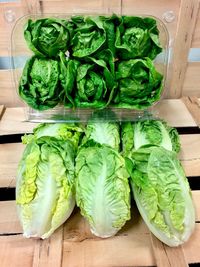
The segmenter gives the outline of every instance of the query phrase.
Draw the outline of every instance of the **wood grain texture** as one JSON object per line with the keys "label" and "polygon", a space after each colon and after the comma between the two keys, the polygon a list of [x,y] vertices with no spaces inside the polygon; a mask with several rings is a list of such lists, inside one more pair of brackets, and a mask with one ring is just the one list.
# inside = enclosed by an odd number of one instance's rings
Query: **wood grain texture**
{"label": "wood grain texture", "polygon": [[60,267],[62,263],[62,258],[63,238],[63,226],[62,226],[54,232],[54,233],[50,238],[43,240],[36,240],[36,242],[34,252],[33,262],[32,267],[55,267]]}
{"label": "wood grain texture", "polygon": [[[11,52],[11,33],[17,19],[26,14],[26,12],[24,8],[24,6],[22,6],[20,1],[14,1],[16,2],[4,3],[0,3],[0,35],[1,39],[0,44],[0,56],[10,56]],[[13,14],[13,20],[9,21],[10,20],[6,20],[6,15],[7,13],[9,17],[10,14]]]}
{"label": "wood grain texture", "polygon": [[156,266],[159,267],[188,267],[188,265],[185,259],[184,253],[182,247],[183,246],[181,246],[174,248],[170,248],[166,245],[160,241],[152,234],[151,233],[152,248],[153,246],[154,255],[156,262]]}
{"label": "wood grain texture", "polygon": [[199,4],[199,0],[182,0],[180,5],[178,22],[176,35],[175,36],[173,47],[173,51],[171,69],[171,75],[172,73],[169,94],[169,98],[179,98],[182,94],[182,86],[184,82],[184,79],[187,66],[187,62],[188,54],[191,44],[196,21],[197,19]]}
{"label": "wood grain texture", "polygon": [[199,76],[200,70],[200,62],[192,62],[188,63],[186,71],[183,85],[182,94],[184,96],[193,96],[200,97],[200,74]]}
{"label": "wood grain texture", "polygon": [[200,100],[195,96],[191,96],[187,97],[183,97],[182,100],[188,109],[190,113],[194,119],[197,125],[200,127]]}
{"label": "wood grain texture", "polygon": [[26,239],[21,235],[17,235],[15,236],[0,236],[0,251],[1,267],[6,267],[10,266],[17,267],[31,267],[32,265],[34,252],[35,244],[36,241],[33,239]]}
{"label": "wood grain texture", "polygon": [[18,95],[17,94],[12,77],[12,75],[11,70],[0,70],[0,104],[4,104],[6,108],[7,107],[12,107],[23,106],[23,104]]}
{"label": "wood grain texture", "polygon": [[196,23],[194,32],[192,42],[191,47],[198,48],[200,47],[200,8],[198,11],[198,15]]}

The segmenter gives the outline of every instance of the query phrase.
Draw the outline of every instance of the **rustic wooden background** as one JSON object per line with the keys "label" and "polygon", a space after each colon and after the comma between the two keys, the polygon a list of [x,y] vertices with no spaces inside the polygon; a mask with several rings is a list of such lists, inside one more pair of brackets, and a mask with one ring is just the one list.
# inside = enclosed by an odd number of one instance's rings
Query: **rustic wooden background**
{"label": "rustic wooden background", "polygon": [[[12,29],[18,18],[26,14],[35,13],[73,13],[78,11],[82,12],[86,10],[101,12],[112,12],[128,14],[149,14],[154,15],[161,19],[165,23],[170,35],[170,41],[171,55],[169,69],[170,78],[167,87],[166,98],[179,98],[183,96],[195,96],[200,97],[200,61],[188,62],[188,56],[192,49],[200,49],[200,23],[199,0],[106,0],[48,0],[20,0],[7,3],[0,3],[0,57],[6,57],[10,56],[10,39]],[[0,103],[8,107],[18,106],[22,105],[15,92],[12,77],[11,69],[0,69]],[[166,18],[168,12],[171,12],[172,18]],[[199,58],[200,60],[200,51]]]}

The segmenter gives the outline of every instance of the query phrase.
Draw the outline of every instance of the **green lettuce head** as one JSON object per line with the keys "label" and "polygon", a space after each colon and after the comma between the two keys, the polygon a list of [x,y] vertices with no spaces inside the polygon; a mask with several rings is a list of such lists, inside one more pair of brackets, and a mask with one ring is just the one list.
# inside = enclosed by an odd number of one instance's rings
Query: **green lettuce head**
{"label": "green lettuce head", "polygon": [[106,33],[103,24],[103,22],[100,17],[91,17],[75,16],[71,18],[74,25],[74,35],[72,39],[71,50],[72,48],[72,55],[75,57],[79,58],[83,58],[89,56],[90,56],[98,51],[106,41]]}
{"label": "green lettuce head", "polygon": [[125,108],[144,109],[150,106],[155,102],[159,100],[163,89],[163,85],[162,81],[164,76],[158,72],[155,67],[153,63],[148,57],[144,59],[133,59],[126,61],[119,62],[116,74],[116,78],[118,82],[118,91],[114,101],[117,107]]}
{"label": "green lettuce head", "polygon": [[57,57],[59,51],[66,52],[68,48],[71,35],[72,35],[72,25],[68,21],[56,18],[46,18],[33,21],[29,19],[24,31],[24,36],[27,43],[29,47],[36,55],[40,56]]}
{"label": "green lettuce head", "polygon": [[141,148],[136,151],[133,151],[131,157],[126,159],[126,166],[131,178],[131,184],[135,200],[140,213],[145,222],[150,230],[156,237],[169,246],[177,246],[182,244],[188,240],[194,229],[195,223],[195,211],[188,182],[185,176],[184,172],[175,152],[170,151],[157,146],[149,148]]}
{"label": "green lettuce head", "polygon": [[58,140],[52,137],[42,137],[27,144],[18,167],[16,191],[16,200],[19,216],[23,231],[25,237],[30,237],[47,238],[62,224],[66,221],[71,214],[75,206],[74,185],[74,162],[75,154],[73,144],[69,141]]}
{"label": "green lettuce head", "polygon": [[36,56],[34,56],[27,61],[25,66],[21,77],[18,91],[20,96],[28,105],[34,109],[39,110],[46,110],[55,107],[59,102],[60,87],[59,86],[59,64],[57,60],[40,58]]}
{"label": "green lettuce head", "polygon": [[92,233],[103,238],[109,237],[115,235],[130,218],[130,190],[128,182],[128,173],[126,172],[124,159],[117,151],[105,145],[95,144],[95,142],[89,141],[85,146],[81,148],[76,159],[76,201],[78,206],[80,207],[81,213],[87,220],[89,222]]}
{"label": "green lettuce head", "polygon": [[128,16],[122,16],[122,21],[119,27],[117,27],[116,34],[116,40],[115,44],[117,52],[118,58],[123,59],[128,59],[148,57],[154,59],[162,50],[159,40],[159,32],[157,27],[156,22],[153,18],[144,18]]}
{"label": "green lettuce head", "polygon": [[[82,108],[103,108],[107,106],[110,102],[113,96],[116,85],[114,78],[114,65],[112,59],[112,55],[109,50],[105,50],[104,53],[99,53],[98,59],[90,57],[88,62],[81,63],[81,62],[73,59],[71,60],[67,60],[62,53],[60,54],[61,74],[61,83],[64,90],[64,101],[66,106],[73,106]],[[108,57],[105,59],[106,55]]]}
{"label": "green lettuce head", "polygon": [[146,119],[148,120],[143,120],[132,123],[128,122],[122,124],[122,137],[123,151],[127,156],[133,149],[136,150],[142,147],[157,146],[161,146],[168,150],[173,151],[177,153],[180,151],[180,142],[178,133],[176,129],[172,127],[168,126],[166,122],[160,120]]}

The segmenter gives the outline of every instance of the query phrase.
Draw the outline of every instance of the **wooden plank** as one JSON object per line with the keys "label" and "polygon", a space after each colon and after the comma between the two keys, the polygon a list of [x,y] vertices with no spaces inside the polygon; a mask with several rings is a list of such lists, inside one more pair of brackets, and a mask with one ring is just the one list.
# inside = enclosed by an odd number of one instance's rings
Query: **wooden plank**
{"label": "wooden plank", "polygon": [[196,135],[180,135],[181,145],[181,150],[179,156],[179,157],[184,168],[185,172],[187,176],[200,176],[200,135],[198,134],[194,134]]}
{"label": "wooden plank", "polygon": [[37,242],[33,239],[26,239],[21,236],[23,235],[18,235],[14,236],[0,236],[0,251],[1,267],[6,267],[10,266],[17,267],[31,267],[32,265],[35,246],[35,242]]}
{"label": "wooden plank", "polygon": [[33,262],[32,267],[55,267],[60,267],[62,262],[62,251],[63,243],[62,245],[63,237],[63,226],[62,226],[57,230],[55,231],[53,235],[52,234],[50,238],[43,240],[37,240],[36,243],[34,253]]}
{"label": "wooden plank", "polygon": [[193,96],[188,96],[190,97],[182,97],[182,100],[188,109],[195,121],[198,126],[200,127],[200,101],[197,97]]}
{"label": "wooden plank", "polygon": [[[137,266],[155,266],[156,264],[151,244],[150,235],[146,227],[140,217],[139,217],[134,213],[132,218],[116,236],[106,239],[97,238],[90,233],[87,222],[81,217],[79,213],[75,213],[68,221],[65,225],[64,232],[64,237],[63,260],[62,266],[67,266],[67,264],[71,267],[85,266],[102,267]],[[199,247],[200,229],[200,225],[196,224],[195,231],[188,242],[190,245],[187,244],[183,246],[186,260],[189,263],[196,262],[200,262],[200,256],[198,252]],[[173,256],[174,249],[167,253]],[[192,249],[196,251],[190,255]],[[176,267],[181,265],[172,265]]]}
{"label": "wooden plank", "polygon": [[[56,2],[50,1],[44,1],[42,4],[42,6],[43,12],[48,14],[49,13],[55,14],[56,13],[65,13],[70,15],[73,14],[81,13],[94,14],[100,14],[104,13],[104,5],[102,0],[101,1],[97,0],[93,0],[83,1],[79,0],[73,1],[73,2],[69,0],[64,0],[66,1],[59,1],[55,3]],[[115,10],[114,7],[113,10]],[[67,12],[62,12],[65,11]]]}
{"label": "wooden plank", "polygon": [[0,204],[0,235],[13,234],[19,234],[23,232],[23,231],[18,218],[16,205],[15,201],[1,201]]}
{"label": "wooden plank", "polygon": [[[17,19],[24,15],[25,13],[24,7],[22,6],[20,1],[14,1],[16,2],[5,3],[1,3],[0,6],[0,12],[1,16],[0,17],[0,34],[1,38],[0,47],[0,56],[10,56],[11,50],[11,33]],[[6,18],[7,16],[7,20]]]}
{"label": "wooden plank", "polygon": [[172,126],[180,127],[189,126],[196,126],[196,124],[190,113],[188,111],[183,102],[178,99],[167,99],[163,100],[155,106],[155,108],[152,112],[156,115],[154,116],[161,118],[165,120]]}
{"label": "wooden plank", "polygon": [[199,0],[181,0],[181,2],[178,21],[177,30],[174,41],[171,73],[172,73],[170,87],[169,96],[172,98],[179,98],[182,94],[182,87],[184,80],[187,64],[188,53],[191,45],[192,37],[197,17],[199,5]]}
{"label": "wooden plank", "polygon": [[200,47],[200,8],[198,11],[198,15],[196,23],[194,32],[192,42],[191,47],[198,48]]}
{"label": "wooden plank", "polygon": [[[18,164],[21,157],[24,149],[24,145],[20,143],[15,143],[11,144],[1,144],[0,147],[0,187],[15,187],[15,180],[17,169]],[[200,137],[199,133],[194,135],[180,135],[181,143],[181,151],[179,157],[184,168],[185,172],[187,176],[200,176]]]}
{"label": "wooden plank", "polygon": [[1,120],[0,123],[0,135],[4,135],[22,133],[28,133],[32,132],[33,128],[38,124],[34,123],[31,123],[26,120],[26,108],[18,107],[20,108],[7,108],[4,113],[4,115]]}
{"label": "wooden plank", "polygon": [[7,107],[12,107],[23,106],[23,102],[22,102],[17,94],[16,90],[14,86],[14,82],[12,78],[12,75],[11,70],[0,70],[0,103],[5,105]]}
{"label": "wooden plank", "polygon": [[199,253],[200,249],[200,241],[199,243],[200,237],[200,225],[199,223],[195,225],[195,230],[190,238],[183,246],[183,248],[186,260],[189,263],[200,263],[200,257]]}
{"label": "wooden plank", "polygon": [[17,168],[19,162],[22,156],[23,151],[24,149],[24,145],[19,143],[20,144],[14,143],[16,144],[6,144],[0,145],[0,187],[15,187],[16,182],[16,178]]}
{"label": "wooden plank", "polygon": [[[167,99],[162,101],[156,105],[153,111],[154,115],[166,120],[171,126],[181,127],[188,126],[197,126],[194,120],[190,114],[182,101],[178,99]],[[37,125],[36,123],[31,123],[26,121],[26,116],[24,108],[7,108],[0,122],[0,135],[3,135],[19,133],[25,133],[32,132],[33,127]]]}
{"label": "wooden plank", "polygon": [[49,266],[47,267],[61,266],[62,246],[62,227],[60,227],[50,238],[46,240],[32,239],[26,239],[22,235],[8,236],[0,236],[0,247],[1,267],[15,266],[16,267],[44,267]]}
{"label": "wooden plank", "polygon": [[160,241],[152,234],[150,234],[154,253],[154,254],[156,261],[156,266],[159,267],[187,267],[188,265],[186,262],[182,247],[182,246],[177,247],[175,248],[171,248],[166,245]]}
{"label": "wooden plank", "polygon": [[183,96],[193,96],[200,97],[200,74],[199,76],[200,68],[200,62],[191,62],[189,63],[188,63],[185,75],[183,86]]}

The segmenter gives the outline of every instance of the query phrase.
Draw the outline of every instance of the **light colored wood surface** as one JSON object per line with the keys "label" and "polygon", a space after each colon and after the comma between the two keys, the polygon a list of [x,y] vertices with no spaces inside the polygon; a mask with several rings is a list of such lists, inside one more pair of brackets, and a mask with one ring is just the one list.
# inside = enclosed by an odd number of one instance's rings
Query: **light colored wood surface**
{"label": "light colored wood surface", "polygon": [[171,78],[170,89],[169,94],[170,98],[179,98],[182,94],[182,86],[184,82],[185,72],[186,72],[187,64],[188,53],[191,45],[193,33],[198,14],[199,2],[198,0],[181,0],[181,5],[180,5],[178,22],[177,29],[174,41],[173,47],[173,51],[171,69],[172,67],[171,74],[172,72]]}
{"label": "light colored wood surface", "polygon": [[188,63],[185,75],[183,86],[183,90],[182,95],[185,96],[193,96],[200,97],[200,74],[199,76],[200,70],[200,62],[191,62],[189,63]]}
{"label": "light colored wood surface", "polygon": [[184,253],[182,247],[183,246],[181,246],[174,248],[170,248],[161,242],[152,234],[150,234],[152,242],[152,245],[155,257],[157,267],[169,267],[173,266],[180,267],[187,267],[188,265],[185,259]]}
{"label": "light colored wood surface", "polygon": [[200,101],[197,97],[193,96],[188,96],[190,97],[183,97],[182,100],[185,104],[190,113],[194,119],[197,125],[200,127]]}

